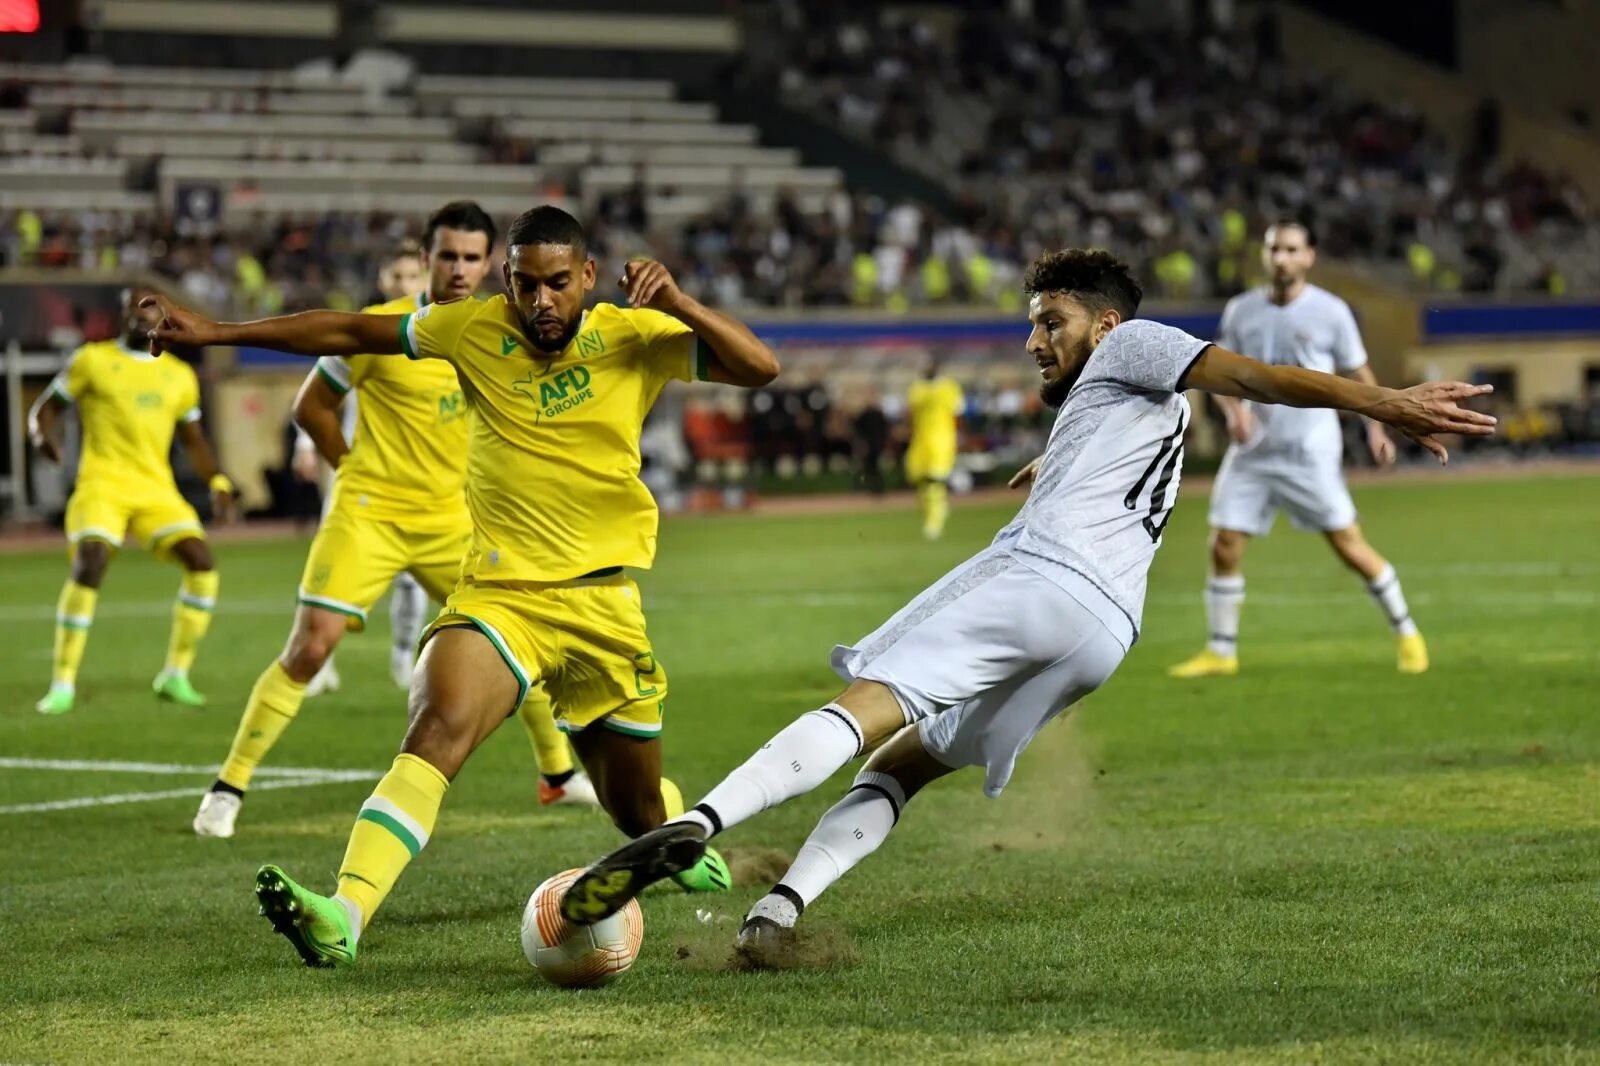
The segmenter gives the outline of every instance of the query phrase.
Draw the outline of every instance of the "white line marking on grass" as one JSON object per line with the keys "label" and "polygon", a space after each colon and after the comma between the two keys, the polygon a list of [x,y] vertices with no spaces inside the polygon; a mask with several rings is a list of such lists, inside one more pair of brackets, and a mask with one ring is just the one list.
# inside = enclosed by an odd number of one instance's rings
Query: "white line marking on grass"
{"label": "white line marking on grass", "polygon": [[[164,774],[204,775],[215,776],[221,769],[220,765],[193,765],[120,761],[43,759],[0,757],[0,769],[16,769]],[[347,778],[351,775],[357,775],[355,779],[381,777],[380,773],[353,769],[284,767],[260,767],[254,773],[260,777],[301,778],[311,777]]]}
{"label": "white line marking on grass", "polygon": [[[96,619],[165,617],[170,614],[175,599],[169,598],[160,600],[114,601],[98,604],[95,613]],[[291,596],[266,600],[230,601],[223,597],[215,607],[215,614],[260,615],[280,614],[286,619],[292,618],[295,608],[295,597]],[[55,606],[43,603],[30,605],[0,605],[0,624],[55,621]]]}
{"label": "white line marking on grass", "polygon": [[[203,795],[207,791],[203,786],[190,788],[82,797],[40,803],[0,806],[0,815],[44,812],[162,800],[176,798],[191,798]],[[263,790],[305,787],[317,785],[376,779],[382,775],[364,771],[350,771],[331,774],[309,775],[268,781],[252,786],[251,792]]]}

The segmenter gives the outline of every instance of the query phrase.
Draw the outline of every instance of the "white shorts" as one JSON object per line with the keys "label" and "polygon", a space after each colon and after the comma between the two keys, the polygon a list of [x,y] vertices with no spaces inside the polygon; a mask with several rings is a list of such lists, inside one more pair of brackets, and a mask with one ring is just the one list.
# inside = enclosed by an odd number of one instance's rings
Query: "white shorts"
{"label": "white shorts", "polygon": [[1011,777],[1016,759],[1045,724],[1105,682],[1123,659],[1124,647],[1098,617],[1065,591],[1002,550],[989,549],[951,571],[857,645],[835,647],[832,666],[846,681],[861,678],[881,682],[895,694],[909,722],[917,723],[927,752],[951,767],[985,766],[984,792],[997,797]]}
{"label": "white shorts", "polygon": [[1313,532],[1330,532],[1344,529],[1356,523],[1357,513],[1342,474],[1339,458],[1312,460],[1243,457],[1231,447],[1224,458],[1212,489],[1209,516],[1210,527],[1235,530],[1257,536],[1269,534],[1279,509],[1286,512],[1295,528]]}

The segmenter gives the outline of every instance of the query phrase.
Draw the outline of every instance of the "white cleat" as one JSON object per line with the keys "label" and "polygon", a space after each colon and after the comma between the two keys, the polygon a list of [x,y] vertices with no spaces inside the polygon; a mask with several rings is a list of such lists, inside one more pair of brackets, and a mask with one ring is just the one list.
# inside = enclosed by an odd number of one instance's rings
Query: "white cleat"
{"label": "white cleat", "polygon": [[334,660],[331,656],[314,677],[308,682],[305,695],[309,698],[338,690],[341,684],[341,678],[334,664]]}
{"label": "white cleat", "polygon": [[411,685],[414,671],[414,656],[409,649],[395,648],[391,650],[390,665],[390,675],[395,684],[403,690],[409,690]]}
{"label": "white cleat", "polygon": [[217,791],[208,791],[204,796],[192,824],[196,834],[201,837],[230,838],[235,834],[235,820],[242,804],[242,798],[232,793]]}
{"label": "white cleat", "polygon": [[539,781],[539,801],[541,806],[558,805],[575,805],[599,807],[600,803],[591,779],[583,771],[577,771],[560,786],[550,786],[542,776]]}

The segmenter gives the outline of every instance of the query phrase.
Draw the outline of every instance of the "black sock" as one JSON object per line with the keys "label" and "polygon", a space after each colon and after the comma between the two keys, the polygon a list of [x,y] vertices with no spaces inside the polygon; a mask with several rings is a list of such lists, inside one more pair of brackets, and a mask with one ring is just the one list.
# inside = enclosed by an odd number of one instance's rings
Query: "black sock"
{"label": "black sock", "polygon": [[231,785],[219,779],[214,782],[209,791],[214,792],[232,794],[241,798],[244,796],[244,790]]}
{"label": "black sock", "polygon": [[551,774],[545,773],[540,775],[545,783],[554,788],[560,788],[571,779],[575,776],[576,769],[570,769],[561,773]]}

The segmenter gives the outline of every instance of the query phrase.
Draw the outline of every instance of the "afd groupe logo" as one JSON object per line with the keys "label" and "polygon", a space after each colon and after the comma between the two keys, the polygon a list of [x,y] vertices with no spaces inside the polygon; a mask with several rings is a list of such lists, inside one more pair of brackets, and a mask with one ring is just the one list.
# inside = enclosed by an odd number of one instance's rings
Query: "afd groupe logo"
{"label": "afd groupe logo", "polygon": [[595,392],[591,385],[592,376],[589,370],[580,364],[545,377],[536,377],[532,372],[525,378],[512,383],[512,388],[536,403],[539,419],[556,418],[594,398]]}

